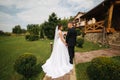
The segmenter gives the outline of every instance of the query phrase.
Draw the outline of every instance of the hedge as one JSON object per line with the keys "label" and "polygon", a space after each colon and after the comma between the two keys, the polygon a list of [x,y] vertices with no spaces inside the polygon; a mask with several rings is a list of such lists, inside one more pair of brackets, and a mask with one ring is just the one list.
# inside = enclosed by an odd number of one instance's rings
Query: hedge
{"label": "hedge", "polygon": [[93,59],[90,65],[87,69],[87,73],[90,79],[91,80],[120,80],[120,64],[119,60],[114,59],[105,57],[101,57]]}

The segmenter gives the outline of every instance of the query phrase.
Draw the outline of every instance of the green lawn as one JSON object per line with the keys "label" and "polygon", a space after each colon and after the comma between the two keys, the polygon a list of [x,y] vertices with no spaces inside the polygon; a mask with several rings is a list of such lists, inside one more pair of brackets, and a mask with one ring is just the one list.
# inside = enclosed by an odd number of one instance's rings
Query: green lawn
{"label": "green lawn", "polygon": [[[49,56],[50,56],[51,52],[50,47],[50,42],[52,41],[48,40],[41,40],[30,42],[31,41],[26,41],[24,38],[24,36],[11,36],[9,37],[0,37],[0,64],[1,62],[0,67],[0,80],[20,80],[21,76],[16,73],[13,68],[13,65],[17,57],[22,54],[27,53],[31,53],[33,54],[37,57],[38,61],[37,60],[38,64],[41,60],[44,63]],[[85,45],[84,43],[83,48],[76,48],[76,51],[79,52],[79,51],[82,52],[94,50],[102,49],[104,48],[101,48],[97,45],[99,44],[94,44],[90,42],[86,42],[85,40]],[[42,73],[34,80],[42,80],[43,75],[43,71]],[[83,71],[85,70],[82,67]],[[83,66],[84,68],[84,65]]]}
{"label": "green lawn", "polygon": [[[41,61],[43,61],[43,64],[49,56],[50,54],[50,40],[42,40],[31,42],[25,40],[23,36],[18,36],[20,37],[0,37],[0,64],[1,62],[0,67],[0,80],[18,80],[22,77],[20,76],[14,71],[13,66],[14,63],[17,57],[22,54],[27,53],[31,53],[35,55],[36,57],[37,55],[38,63]],[[43,73],[35,80],[40,80],[40,76],[41,77]]]}
{"label": "green lawn", "polygon": [[76,67],[76,74],[77,80],[89,80],[86,70],[87,68],[90,64],[91,63],[79,63],[81,64],[77,64]]}
{"label": "green lawn", "polygon": [[100,47],[98,43],[95,44],[91,42],[87,41],[85,41],[83,45],[83,48],[80,48],[76,47],[76,52],[84,52],[91,51],[95,50],[104,49],[107,47],[103,46]]}

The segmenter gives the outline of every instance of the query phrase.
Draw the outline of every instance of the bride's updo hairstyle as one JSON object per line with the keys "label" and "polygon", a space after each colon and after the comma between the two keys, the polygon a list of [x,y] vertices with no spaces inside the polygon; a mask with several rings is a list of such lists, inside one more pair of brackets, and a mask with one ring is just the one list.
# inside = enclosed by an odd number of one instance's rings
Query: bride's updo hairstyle
{"label": "bride's updo hairstyle", "polygon": [[58,29],[59,31],[62,26],[60,23],[58,26]]}

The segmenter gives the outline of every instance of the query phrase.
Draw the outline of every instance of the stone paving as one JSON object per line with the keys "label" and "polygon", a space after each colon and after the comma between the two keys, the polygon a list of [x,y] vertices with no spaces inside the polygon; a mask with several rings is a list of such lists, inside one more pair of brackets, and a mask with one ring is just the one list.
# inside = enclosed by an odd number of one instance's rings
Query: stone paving
{"label": "stone paving", "polygon": [[64,76],[59,78],[53,79],[47,76],[45,76],[43,80],[76,80],[76,79],[75,66],[74,64],[74,69],[69,73],[65,75]]}
{"label": "stone paving", "polygon": [[88,62],[97,57],[106,57],[104,56],[109,57],[116,56],[120,56],[120,50],[116,49],[104,49],[102,50],[98,50],[87,52],[76,52],[75,57],[75,62],[76,64],[81,63]]}

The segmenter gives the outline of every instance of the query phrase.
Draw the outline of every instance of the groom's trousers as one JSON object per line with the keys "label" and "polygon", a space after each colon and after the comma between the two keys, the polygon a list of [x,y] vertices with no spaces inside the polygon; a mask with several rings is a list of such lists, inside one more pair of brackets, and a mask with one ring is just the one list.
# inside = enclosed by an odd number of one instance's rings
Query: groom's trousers
{"label": "groom's trousers", "polygon": [[68,50],[70,58],[70,63],[73,64],[74,52],[74,46],[68,46]]}

